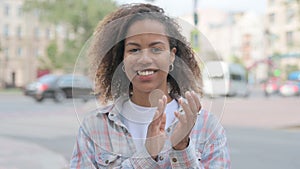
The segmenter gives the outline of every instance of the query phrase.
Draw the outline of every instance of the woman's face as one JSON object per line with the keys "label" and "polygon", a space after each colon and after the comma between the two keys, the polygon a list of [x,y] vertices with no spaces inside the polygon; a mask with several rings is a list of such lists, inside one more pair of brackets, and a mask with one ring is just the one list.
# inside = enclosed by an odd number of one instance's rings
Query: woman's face
{"label": "woman's face", "polygon": [[132,24],[129,28],[127,32],[127,38],[125,39],[124,54],[124,61],[125,71],[127,76],[133,85],[134,91],[144,92],[148,93],[156,89],[165,90],[167,86],[167,76],[169,71],[169,67],[173,62],[175,58],[176,48],[170,49],[169,41],[166,35],[164,25],[157,21],[147,19],[145,20],[137,21]]}

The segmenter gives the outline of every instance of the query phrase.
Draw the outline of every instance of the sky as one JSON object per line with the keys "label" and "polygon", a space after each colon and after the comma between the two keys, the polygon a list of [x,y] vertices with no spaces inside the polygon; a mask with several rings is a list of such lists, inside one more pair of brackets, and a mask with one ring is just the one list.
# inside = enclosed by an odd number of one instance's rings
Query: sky
{"label": "sky", "polygon": [[[198,8],[203,9],[210,8],[214,8],[223,10],[228,11],[250,11],[258,13],[263,14],[266,6],[266,0],[197,0],[198,2]],[[194,9],[194,0],[155,0],[154,1],[153,4],[160,6],[166,11],[166,13],[172,16],[183,16],[183,15],[191,13]],[[120,4],[129,3],[141,3],[150,2],[154,0],[152,0],[116,0],[116,2]]]}

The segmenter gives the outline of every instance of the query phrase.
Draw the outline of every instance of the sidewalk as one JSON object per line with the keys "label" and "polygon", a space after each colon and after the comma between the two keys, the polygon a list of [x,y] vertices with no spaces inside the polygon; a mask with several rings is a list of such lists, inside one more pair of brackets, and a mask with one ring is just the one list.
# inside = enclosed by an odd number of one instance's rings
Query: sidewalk
{"label": "sidewalk", "polygon": [[66,169],[69,163],[60,155],[47,149],[32,143],[28,142],[23,142],[8,138],[0,137],[0,169],[56,169]]}
{"label": "sidewalk", "polygon": [[22,95],[23,93],[22,89],[18,88],[5,89],[1,89],[0,87],[0,95]]}

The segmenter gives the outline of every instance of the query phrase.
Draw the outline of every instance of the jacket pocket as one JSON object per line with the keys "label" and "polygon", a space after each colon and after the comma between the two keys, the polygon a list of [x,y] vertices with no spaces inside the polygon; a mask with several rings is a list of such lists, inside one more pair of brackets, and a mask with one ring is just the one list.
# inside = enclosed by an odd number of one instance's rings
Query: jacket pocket
{"label": "jacket pocket", "polygon": [[96,149],[96,155],[95,160],[97,164],[98,168],[112,168],[117,166],[120,165],[121,159],[120,160],[120,155],[115,154],[104,150],[102,149],[103,150],[98,149],[97,151]]}

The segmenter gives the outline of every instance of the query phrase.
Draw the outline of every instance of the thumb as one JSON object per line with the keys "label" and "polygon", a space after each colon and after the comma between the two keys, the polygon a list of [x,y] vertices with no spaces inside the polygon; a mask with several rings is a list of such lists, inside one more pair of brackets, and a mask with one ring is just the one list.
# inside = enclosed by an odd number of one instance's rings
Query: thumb
{"label": "thumb", "polygon": [[161,119],[160,130],[164,130],[165,129],[166,121],[166,115],[164,112],[163,115],[162,114]]}

